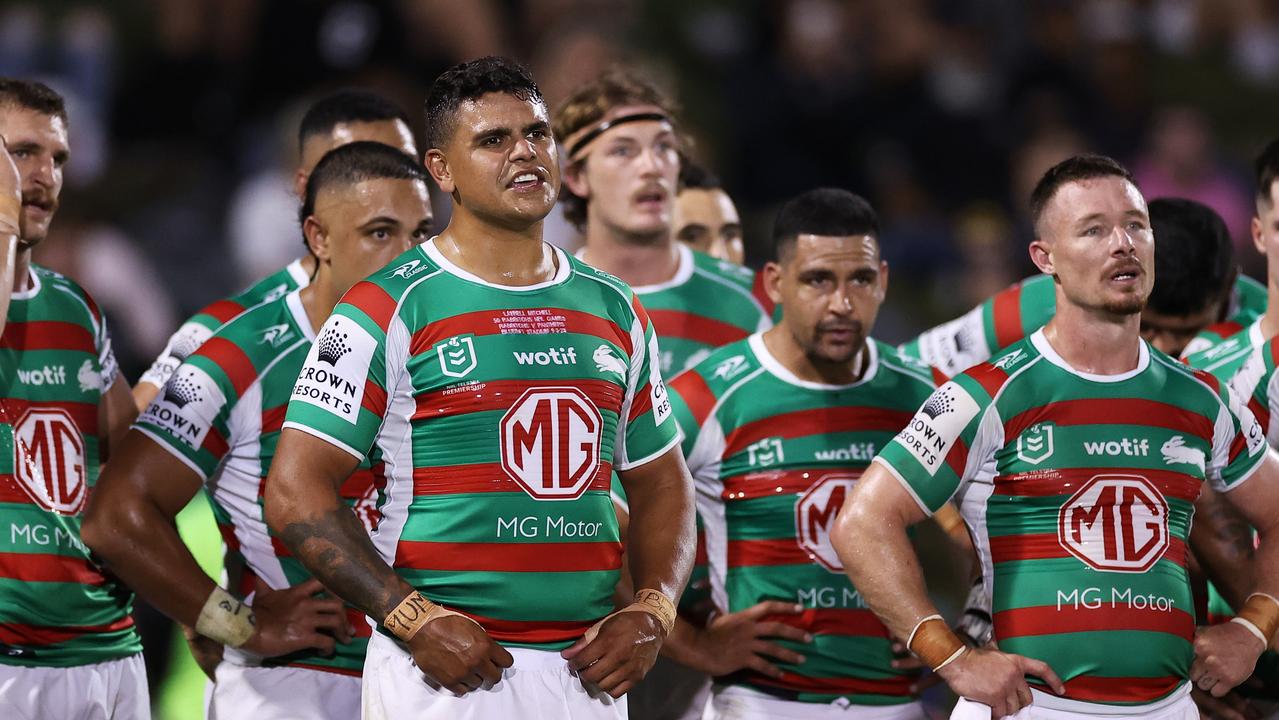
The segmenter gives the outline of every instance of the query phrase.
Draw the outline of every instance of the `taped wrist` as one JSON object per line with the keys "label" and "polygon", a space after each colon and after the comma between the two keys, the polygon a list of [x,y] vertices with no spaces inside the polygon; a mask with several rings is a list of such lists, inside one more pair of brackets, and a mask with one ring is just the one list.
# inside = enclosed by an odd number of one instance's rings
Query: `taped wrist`
{"label": "taped wrist", "polygon": [[426,623],[450,615],[455,615],[474,622],[471,618],[433,602],[415,590],[404,598],[383,620],[383,626],[403,642],[409,642]]}
{"label": "taped wrist", "polygon": [[206,600],[195,625],[195,632],[231,647],[239,647],[248,641],[255,631],[255,618],[250,606],[220,587],[215,587]]}
{"label": "taped wrist", "polygon": [[946,624],[940,615],[930,615],[920,620],[913,629],[907,641],[907,648],[929,667],[935,671],[944,667],[959,658],[967,648],[963,642]]}
{"label": "taped wrist", "polygon": [[673,601],[660,591],[653,589],[642,589],[635,593],[632,604],[618,612],[633,611],[640,611],[647,612],[656,617],[663,629],[665,635],[669,635],[674,625],[677,612]]}
{"label": "taped wrist", "polygon": [[1248,597],[1244,605],[1233,620],[1239,621],[1251,630],[1268,646],[1279,628],[1279,600],[1267,594],[1261,593],[1254,593]]}

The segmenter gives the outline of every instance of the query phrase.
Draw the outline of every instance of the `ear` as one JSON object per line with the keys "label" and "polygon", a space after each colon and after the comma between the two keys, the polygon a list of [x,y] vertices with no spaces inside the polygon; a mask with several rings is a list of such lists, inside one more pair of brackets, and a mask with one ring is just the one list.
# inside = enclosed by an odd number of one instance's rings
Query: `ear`
{"label": "ear", "polygon": [[881,303],[886,296],[888,287],[889,277],[889,264],[885,261],[881,260],[880,264],[878,280],[877,298]]}
{"label": "ear", "polygon": [[452,177],[451,169],[445,156],[439,149],[431,148],[424,157],[424,164],[427,170],[443,192],[450,195],[455,192],[456,186]]}
{"label": "ear", "polygon": [[300,168],[295,172],[294,181],[294,191],[296,196],[300,202],[304,201],[305,197],[307,183],[310,173]]}
{"label": "ear", "polygon": [[780,286],[783,274],[783,270],[780,264],[774,261],[768,261],[762,269],[763,277],[763,286],[767,295],[774,305],[781,305],[783,300]]}
{"label": "ear", "polygon": [[311,251],[321,263],[329,262],[330,258],[329,238],[325,229],[313,214],[304,220],[302,227],[304,237],[308,246]]}
{"label": "ear", "polygon": [[1251,221],[1251,237],[1255,247],[1259,253],[1263,256],[1267,254],[1265,240],[1263,236],[1263,228],[1261,219],[1254,215]]}
{"label": "ear", "polygon": [[1029,244],[1029,253],[1031,260],[1039,270],[1045,274],[1052,275],[1056,275],[1055,264],[1051,252],[1051,245],[1041,238],[1037,238]]}
{"label": "ear", "polygon": [[564,170],[562,180],[564,186],[568,188],[573,194],[586,200],[590,198],[589,184],[585,175],[585,171],[586,163],[581,161],[570,163]]}

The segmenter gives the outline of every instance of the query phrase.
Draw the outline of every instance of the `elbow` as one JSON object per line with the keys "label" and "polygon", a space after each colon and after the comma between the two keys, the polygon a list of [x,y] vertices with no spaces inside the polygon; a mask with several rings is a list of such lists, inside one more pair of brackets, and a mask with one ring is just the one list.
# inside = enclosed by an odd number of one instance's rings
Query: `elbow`
{"label": "elbow", "polygon": [[270,473],[263,493],[264,519],[271,531],[279,535],[292,522],[291,503],[286,480],[273,470]]}
{"label": "elbow", "polygon": [[865,509],[847,501],[844,506],[837,515],[830,532],[830,539],[838,555],[846,568],[850,569],[854,566],[857,555],[856,550],[859,538],[864,538],[865,534],[861,530],[862,525],[865,521]]}
{"label": "elbow", "polygon": [[93,497],[82,520],[80,532],[83,543],[95,554],[109,562],[121,556],[124,552],[123,546],[128,543],[126,538],[138,528],[139,524],[132,519],[133,513],[118,507],[111,497]]}

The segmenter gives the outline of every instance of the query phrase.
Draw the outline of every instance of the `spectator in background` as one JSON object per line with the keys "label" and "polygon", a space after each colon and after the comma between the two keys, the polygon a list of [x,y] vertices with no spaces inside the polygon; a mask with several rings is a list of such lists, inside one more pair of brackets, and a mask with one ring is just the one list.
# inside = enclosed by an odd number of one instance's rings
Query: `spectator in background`
{"label": "spectator in background", "polygon": [[744,263],[744,254],[742,225],[736,206],[721,185],[719,178],[703,167],[684,156],[681,163],[676,201],[673,216],[673,225],[676,238],[694,250],[740,265]]}

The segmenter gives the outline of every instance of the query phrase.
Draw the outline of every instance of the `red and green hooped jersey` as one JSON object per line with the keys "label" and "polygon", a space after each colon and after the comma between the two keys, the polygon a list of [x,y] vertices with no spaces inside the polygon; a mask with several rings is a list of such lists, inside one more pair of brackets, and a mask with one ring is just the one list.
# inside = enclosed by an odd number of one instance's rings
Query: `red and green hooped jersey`
{"label": "red and green hooped jersey", "polygon": [[1069,700],[1122,705],[1151,703],[1184,684],[1193,655],[1194,610],[1185,567],[1185,544],[1201,482],[1225,492],[1247,479],[1264,458],[1265,438],[1258,423],[1222,382],[1207,373],[1190,369],[1141,343],[1138,368],[1121,376],[1096,376],[1073,371],[1052,349],[1039,331],[939,388],[878,458],[929,513],[957,493],[961,511],[973,532],[993,606],[994,636],[1001,649],[1045,660],[1065,682]]}
{"label": "red and green hooped jersey", "polygon": [[705,523],[716,605],[734,613],[768,599],[804,604],[803,615],[772,618],[807,630],[815,636],[811,644],[776,641],[807,656],[801,665],[779,664],[785,674],[779,679],[747,672],[730,680],[766,691],[785,690],[804,702],[829,703],[843,696],[855,704],[876,705],[910,702],[913,678],[891,668],[890,633],[869,610],[847,578],[829,540],[829,530],[846,494],[879,450],[890,441],[934,388],[927,368],[900,356],[890,347],[870,339],[863,355],[867,364],[862,381],[844,386],[823,385],[798,379],[769,353],[760,334],[724,347],[670,382],[674,409],[684,434],[683,449],[697,486],[699,510]]}
{"label": "red and green hooped jersey", "polygon": [[[1010,286],[958,318],[928,330],[898,348],[902,353],[921,360],[951,376],[989,358],[1000,349],[1020,340],[1046,324],[1055,313],[1055,290],[1052,276],[1037,275]],[[1250,278],[1240,275],[1236,281],[1227,311],[1227,320],[1243,325],[1248,324],[1265,312],[1267,299],[1266,288]]]}
{"label": "red and green hooped jersey", "polygon": [[132,593],[97,567],[80,538],[82,514],[100,472],[98,405],[119,374],[103,315],[89,295],[69,278],[33,264],[30,289],[13,295],[0,345],[0,528],[0,660],[0,664],[63,667],[103,662],[138,654],[142,648],[131,617]]}
{"label": "red and green hooped jersey", "polygon": [[380,554],[405,580],[433,600],[468,614],[503,644],[546,649],[565,648],[612,609],[622,550],[609,490],[611,470],[624,471],[651,462],[676,445],[678,432],[658,367],[656,336],[646,312],[625,283],[554,250],[559,267],[553,280],[523,288],[492,285],[449,262],[429,240],[349,291],[326,323],[305,362],[289,405],[285,426],[313,434],[359,457],[371,453],[383,463],[386,481],[380,504],[382,518],[373,538]]}
{"label": "red and green hooped jersey", "polygon": [[1214,344],[1207,344],[1218,332],[1235,328],[1235,323],[1222,323],[1212,326],[1206,331],[1197,336],[1194,342],[1198,350],[1188,347],[1187,352],[1183,354],[1183,361],[1192,367],[1209,372],[1223,382],[1229,382],[1249,358],[1265,342],[1261,335],[1260,317],[1254,321]]}
{"label": "red and green hooped jersey", "polygon": [[307,286],[311,282],[299,259],[259,281],[237,295],[211,303],[183,323],[171,337],[161,353],[139,380],[162,388],[180,364],[209,338],[215,330],[250,307],[277,299],[294,290]]}
{"label": "red and green hooped jersey", "polygon": [[[293,388],[315,336],[297,290],[281,298],[256,305],[225,324],[184,361],[134,426],[190,467],[207,485],[232,568],[247,568],[235,589],[246,596],[253,591],[255,577],[276,590],[299,584],[312,576],[265,524],[263,505],[265,483]],[[268,660],[266,664],[283,664],[357,675],[362,671],[367,639],[371,631],[362,613],[350,608],[347,615],[357,634],[351,643],[340,644],[332,657],[303,653]],[[376,490],[381,484],[381,464],[362,459],[360,466],[343,485],[340,492],[370,530],[376,525]]]}

